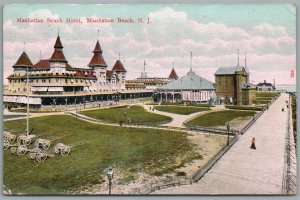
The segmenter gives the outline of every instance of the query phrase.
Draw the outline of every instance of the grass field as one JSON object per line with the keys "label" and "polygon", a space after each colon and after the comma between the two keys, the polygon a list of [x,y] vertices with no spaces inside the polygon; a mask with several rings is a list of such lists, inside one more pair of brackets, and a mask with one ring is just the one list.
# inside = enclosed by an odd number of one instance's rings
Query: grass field
{"label": "grass field", "polygon": [[3,115],[3,119],[15,118],[22,117],[26,117],[26,115]]}
{"label": "grass field", "polygon": [[276,96],[278,93],[276,92],[256,92],[256,97],[271,97],[271,98]]}
{"label": "grass field", "polygon": [[[185,104],[182,102],[162,102],[161,105],[176,105],[181,106],[185,105],[188,106],[203,107],[214,107],[213,105],[207,104],[205,102],[205,104],[188,102]],[[146,104],[149,105],[159,105],[159,103],[148,103],[150,104]]]}
{"label": "grass field", "polygon": [[204,107],[184,106],[155,106],[154,108],[157,110],[172,113],[184,115],[188,115],[196,112],[207,111],[211,109]]}
{"label": "grass field", "polygon": [[226,110],[228,111],[223,111],[208,113],[198,117],[192,120],[187,122],[188,125],[199,126],[209,127],[220,126],[225,126],[225,123],[234,119],[241,117],[253,116],[256,112],[252,111],[244,111],[230,110]]}
{"label": "grass field", "polygon": [[254,106],[238,105],[225,105],[225,108],[239,110],[247,110],[260,111],[262,110],[262,106]]}
{"label": "grass field", "polygon": [[254,102],[257,104],[267,104],[271,102],[271,100],[279,93],[273,92],[256,92],[256,100]]}
{"label": "grass field", "polygon": [[[94,110],[88,111],[84,111],[80,112],[81,114],[107,122],[118,123],[122,120],[122,121],[127,122],[129,117],[131,123],[152,124],[158,124],[170,122],[172,118],[166,116],[155,114],[148,112],[147,112],[140,106],[132,106],[128,108],[127,106],[122,106],[124,107],[115,107],[111,108]],[[126,120],[125,117],[125,111],[126,113]]]}
{"label": "grass field", "polygon": [[[4,163],[3,184],[7,186],[13,193],[26,194],[60,194],[75,193],[89,186],[106,181],[106,175],[104,171],[108,166],[112,166],[116,172],[114,179],[116,181],[127,182],[134,179],[137,172],[142,172],[150,174],[159,175],[172,171],[190,161],[202,157],[194,151],[195,144],[192,144],[187,138],[187,134],[171,131],[148,129],[141,129],[107,126],[93,124],[78,120],[70,116],[60,115],[52,116],[51,116],[30,119],[30,124],[35,130],[33,134],[39,135],[46,139],[52,139],[67,135],[59,140],[55,141],[48,151],[54,155],[54,145],[59,142],[71,145],[82,141],[82,146],[72,147],[70,155],[64,157],[56,155],[52,158],[40,163],[35,161],[29,160],[27,156],[21,156],[11,155],[10,150],[4,151]],[[21,130],[25,129],[25,120],[19,120],[4,123],[5,129]]]}

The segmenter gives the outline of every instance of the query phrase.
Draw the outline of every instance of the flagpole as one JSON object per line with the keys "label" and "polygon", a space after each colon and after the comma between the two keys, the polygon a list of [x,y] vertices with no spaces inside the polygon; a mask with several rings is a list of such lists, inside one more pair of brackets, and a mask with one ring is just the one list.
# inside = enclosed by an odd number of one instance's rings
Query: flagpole
{"label": "flagpole", "polygon": [[191,58],[190,65],[190,71],[192,71],[192,53],[191,51],[191,55],[190,60]]}
{"label": "flagpole", "polygon": [[28,73],[29,69],[28,71],[28,65],[27,68],[27,74],[26,72],[27,76],[27,124],[26,129],[27,127],[26,134],[29,135],[29,77]]}

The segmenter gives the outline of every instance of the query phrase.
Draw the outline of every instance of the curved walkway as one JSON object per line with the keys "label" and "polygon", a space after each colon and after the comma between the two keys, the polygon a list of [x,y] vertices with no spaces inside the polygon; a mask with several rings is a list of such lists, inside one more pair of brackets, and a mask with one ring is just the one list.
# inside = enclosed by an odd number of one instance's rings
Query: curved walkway
{"label": "curved walkway", "polygon": [[187,115],[183,115],[166,112],[156,110],[155,108],[154,111],[150,110],[150,107],[154,107],[154,105],[144,105],[144,108],[149,112],[151,112],[157,114],[168,116],[174,119],[170,122],[166,124],[163,124],[163,126],[178,127],[182,128],[186,127],[182,124],[186,121],[195,117],[200,116],[207,113],[212,112],[219,109],[215,107],[211,107],[211,110],[207,111],[203,111],[194,113]]}
{"label": "curved walkway", "polygon": [[[282,94],[259,119],[242,135],[240,135],[239,140],[228,151],[207,173],[199,182],[192,185],[178,186],[157,191],[153,194],[262,194],[282,194],[282,187],[284,170],[285,139],[287,128],[288,111],[282,112],[281,108],[286,106],[286,100],[288,100],[288,94]],[[254,136],[256,139],[256,150],[250,149],[251,141]]]}

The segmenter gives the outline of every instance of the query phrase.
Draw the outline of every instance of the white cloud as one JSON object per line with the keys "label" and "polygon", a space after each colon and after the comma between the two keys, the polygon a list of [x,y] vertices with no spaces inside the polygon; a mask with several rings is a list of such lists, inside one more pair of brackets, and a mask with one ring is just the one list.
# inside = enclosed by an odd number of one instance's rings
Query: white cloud
{"label": "white cloud", "polygon": [[[53,51],[53,47],[56,37],[57,29],[60,28],[60,34],[64,49],[64,53],[70,64],[79,67],[86,67],[91,58],[98,35],[97,30],[100,29],[100,43],[103,50],[103,55],[110,70],[117,58],[120,51],[125,67],[128,71],[128,77],[135,78],[140,75],[143,65],[143,60],[146,59],[148,74],[152,76],[168,77],[172,67],[172,63],[175,59],[175,68],[179,75],[185,75],[189,67],[189,52],[193,50],[193,65],[195,71],[210,80],[214,80],[213,74],[218,67],[224,67],[236,65],[237,61],[236,49],[241,49],[241,61],[245,50],[247,50],[249,66],[253,72],[252,77],[260,81],[264,73],[273,74],[277,77],[275,71],[286,73],[291,67],[295,67],[295,49],[296,39],[288,34],[285,27],[264,23],[245,29],[218,23],[203,23],[190,19],[185,12],[178,12],[168,7],[156,12],[148,13],[152,23],[134,31],[130,27],[124,34],[120,34],[117,25],[105,24],[62,24],[56,25],[38,24],[20,25],[10,20],[4,21],[4,56],[5,78],[8,74],[12,65],[22,53],[24,39],[26,42],[26,51],[34,63],[39,60],[39,50],[42,50],[43,58],[49,58]],[[30,17],[47,17],[58,18],[59,16],[46,9],[41,9],[32,13]],[[102,14],[89,16],[97,19]],[[80,16],[81,20],[85,22],[86,16]],[[26,32],[26,38],[21,36]],[[291,79],[281,78],[287,81]]]}

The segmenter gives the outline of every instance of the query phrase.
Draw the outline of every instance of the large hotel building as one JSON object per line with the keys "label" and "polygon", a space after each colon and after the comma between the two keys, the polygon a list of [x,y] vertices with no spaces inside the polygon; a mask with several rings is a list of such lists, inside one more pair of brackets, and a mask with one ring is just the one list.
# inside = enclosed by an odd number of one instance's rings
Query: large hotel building
{"label": "large hotel building", "polygon": [[[27,104],[27,96],[29,96],[29,101],[30,107],[34,107],[38,108],[49,105],[68,105],[80,103],[84,104],[90,102],[94,102],[112,100],[120,100],[145,97],[152,97],[152,90],[148,90],[140,85],[133,85],[132,82],[126,82],[126,70],[121,61],[117,60],[111,70],[107,70],[108,67],[102,55],[102,50],[98,40],[96,43],[91,60],[87,68],[75,68],[70,65],[64,55],[63,50],[63,45],[58,34],[54,47],[54,51],[50,59],[40,60],[34,65],[24,51],[13,66],[13,73],[8,78],[8,84],[4,91],[3,101],[5,106],[15,106]],[[30,83],[27,86],[27,77]],[[29,87],[29,93],[27,90]]]}

